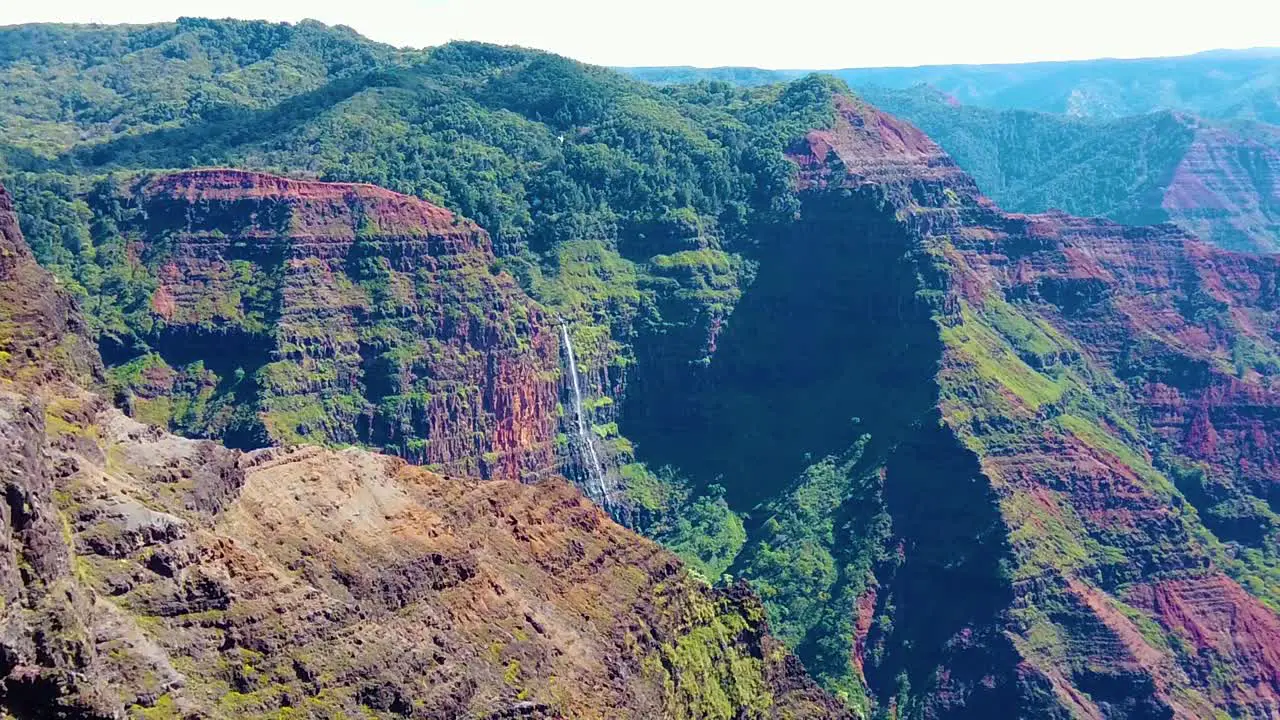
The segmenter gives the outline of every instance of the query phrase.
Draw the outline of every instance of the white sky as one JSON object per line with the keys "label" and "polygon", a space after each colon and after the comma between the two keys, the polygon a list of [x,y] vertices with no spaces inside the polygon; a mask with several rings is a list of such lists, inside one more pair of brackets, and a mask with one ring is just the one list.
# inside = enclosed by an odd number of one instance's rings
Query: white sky
{"label": "white sky", "polygon": [[879,0],[627,0],[27,0],[0,0],[0,25],[30,22],[151,22],[173,20],[177,15],[253,18],[293,21],[308,18],[351,26],[369,38],[401,46],[431,46],[457,38],[546,49],[584,61],[609,65],[744,65],[772,68],[823,68],[1177,55],[1217,48],[1280,46],[1280,0]]}

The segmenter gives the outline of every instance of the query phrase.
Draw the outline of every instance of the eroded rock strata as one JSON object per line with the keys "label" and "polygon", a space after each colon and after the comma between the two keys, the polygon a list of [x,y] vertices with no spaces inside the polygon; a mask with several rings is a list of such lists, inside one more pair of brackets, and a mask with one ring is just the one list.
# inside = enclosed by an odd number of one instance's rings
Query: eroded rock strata
{"label": "eroded rock strata", "polygon": [[1191,118],[1179,117],[1184,124],[1194,129],[1193,138],[1164,189],[1160,204],[1170,220],[1202,239],[1223,247],[1268,252],[1280,250],[1280,172],[1280,151],[1276,147],[1274,139],[1280,132],[1273,126],[1258,126],[1245,129],[1214,127]]}
{"label": "eroded rock strata", "polygon": [[554,326],[508,275],[498,270],[486,232],[436,205],[371,186],[309,182],[234,170],[208,170],[139,178],[112,190],[119,225],[149,292],[145,307],[133,308],[128,334],[105,346],[136,415],[165,426],[210,434],[246,448],[272,442],[360,443],[390,450],[413,461],[485,477],[532,480],[552,470],[558,342]]}
{"label": "eroded rock strata", "polygon": [[[564,320],[581,372],[585,435],[602,453],[618,512],[698,561],[708,577],[747,579],[759,592],[775,633],[853,713],[866,717],[1275,718],[1277,713],[1278,528],[1276,491],[1277,259],[1218,251],[1172,226],[1130,227],[1064,216],[1002,213],[928,137],[818,77],[751,94],[719,87],[662,96],[568,61],[506,49],[456,44],[439,52],[461,107],[482,105],[542,137],[515,205],[529,211],[527,233],[509,232],[496,259],[482,231],[430,204],[363,185],[323,184],[227,170],[87,179],[92,249],[110,281],[96,284],[91,262],[64,276],[85,281],[116,401],[136,419],[249,448],[305,442],[378,446],[434,468],[412,467],[357,451],[256,449],[245,454],[208,443],[189,445],[80,399],[22,410],[17,456],[55,460],[23,494],[54,498],[68,522],[58,533],[57,511],[14,511],[13,547],[52,548],[27,576],[54,585],[79,566],[78,603],[114,597],[145,633],[188,684],[122,691],[146,707],[193,703],[234,688],[240,714],[330,696],[341,708],[423,712],[538,713],[555,693],[549,676],[581,678],[592,657],[613,657],[604,682],[584,679],[570,697],[618,697],[567,714],[781,715],[791,705],[818,717],[834,712],[752,628],[759,611],[738,593],[695,586],[667,605],[671,558],[613,526],[561,484],[479,486],[442,479],[436,470],[532,481],[584,454],[557,436],[557,326]],[[21,677],[55,677],[45,701],[92,695],[25,629]],[[14,349],[55,336],[76,343],[66,303],[13,306],[52,322],[11,335]],[[36,362],[42,355],[7,351],[21,382],[94,369]],[[593,621],[598,596],[635,631],[601,640],[576,629]],[[292,635],[316,651],[318,670],[273,664]],[[36,628],[55,610],[13,562]],[[387,682],[366,687],[326,663],[342,668],[392,667]],[[1261,156],[1206,149],[1205,167],[1235,158],[1267,175]],[[1258,226],[1266,216],[1239,204],[1213,221]],[[128,677],[174,678],[161,662],[149,660]],[[1213,199],[1185,183],[1189,218]],[[610,197],[594,171],[627,168]],[[334,156],[381,161],[382,154],[338,144]],[[566,627],[571,644],[544,644],[541,628]],[[568,524],[587,535],[561,541],[541,534]],[[199,158],[260,157],[208,146]],[[472,191],[452,203],[488,213]],[[398,87],[434,86],[426,69]],[[559,613],[521,615],[550,601]],[[520,268],[523,291],[500,268]],[[520,587],[537,597],[512,606]],[[194,149],[206,134],[182,134]]]}
{"label": "eroded rock strata", "polygon": [[526,485],[508,481],[481,482],[448,477],[367,451],[305,447],[242,452],[205,440],[184,439],[131,419],[79,383],[95,383],[96,355],[81,338],[75,306],[32,259],[16,229],[6,194],[0,189],[0,297],[5,314],[0,359],[0,476],[6,500],[0,507],[0,587],[4,601],[0,648],[0,707],[15,717],[276,717],[290,712],[310,717],[535,718],[570,717],[843,717],[845,712],[807,678],[796,659],[769,635],[759,602],[743,587],[714,590],[690,576],[674,556],[618,526],[563,480]]}
{"label": "eroded rock strata", "polygon": [[[1280,435],[1275,370],[1279,263],[1275,257],[1241,255],[1213,248],[1170,226],[1136,228],[1060,215],[1008,215],[981,197],[940,150],[915,130],[855,101],[839,100],[840,115],[833,130],[812,132],[793,154],[817,203],[834,194],[871,212],[891,213],[906,230],[902,252],[919,274],[915,295],[901,302],[928,308],[940,342],[935,388],[942,426],[974,457],[996,504],[1008,554],[985,566],[980,558],[993,552],[941,505],[927,515],[906,516],[931,504],[915,497],[894,508],[893,483],[928,477],[894,472],[904,464],[890,455],[884,483],[904,561],[879,582],[876,614],[894,616],[897,635],[914,634],[905,614],[922,581],[935,600],[988,588],[987,613],[953,623],[934,663],[916,645],[906,675],[933,688],[921,707],[927,716],[969,715],[979,708],[1067,717],[1273,717],[1280,709],[1280,643],[1275,549],[1279,538],[1274,438]],[[961,530],[942,555],[919,534],[933,522]],[[903,578],[914,556],[937,564],[928,575]],[[889,678],[875,676],[874,663],[866,675],[883,697]],[[1013,644],[1010,652],[994,652],[1005,638]],[[877,643],[875,627],[861,643]],[[916,432],[933,433],[926,418]]]}

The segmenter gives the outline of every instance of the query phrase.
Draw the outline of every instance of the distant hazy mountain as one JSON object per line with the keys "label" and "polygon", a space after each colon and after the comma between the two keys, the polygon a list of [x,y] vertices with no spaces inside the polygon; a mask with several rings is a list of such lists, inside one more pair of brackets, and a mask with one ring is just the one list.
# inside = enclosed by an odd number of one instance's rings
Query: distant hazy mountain
{"label": "distant hazy mountain", "polygon": [[806,74],[805,71],[775,70],[747,67],[730,67],[700,68],[688,66],[654,66],[644,67],[616,68],[621,72],[641,81],[662,85],[696,82],[703,80],[723,81],[746,86],[761,85],[785,81]]}
{"label": "distant hazy mountain", "polygon": [[952,97],[924,85],[904,90],[863,88],[863,98],[917,125],[947,150],[965,170],[972,174],[982,190],[1006,208],[1024,212],[1040,212],[1055,208],[1086,216],[1105,216],[1131,225],[1171,221],[1218,245],[1238,249],[1270,251],[1280,250],[1280,127],[1248,121],[1222,122],[1206,121],[1181,112],[1160,111],[1119,119],[1101,120],[1018,110],[998,110],[957,104]]}
{"label": "distant hazy mountain", "polygon": [[[1159,110],[1179,110],[1214,119],[1248,119],[1274,123],[1280,122],[1280,48],[1259,48],[1244,50],[1217,50],[1187,56],[1122,60],[1110,59],[994,65],[947,65],[888,68],[852,68],[827,71],[859,90],[871,85],[901,90],[925,82],[966,104],[1003,109],[1026,109],[1085,117],[1116,118]],[[638,79],[660,83],[686,82],[698,79],[713,79],[756,84],[793,78],[805,72],[797,70],[770,71],[736,68],[649,68],[623,69]]]}

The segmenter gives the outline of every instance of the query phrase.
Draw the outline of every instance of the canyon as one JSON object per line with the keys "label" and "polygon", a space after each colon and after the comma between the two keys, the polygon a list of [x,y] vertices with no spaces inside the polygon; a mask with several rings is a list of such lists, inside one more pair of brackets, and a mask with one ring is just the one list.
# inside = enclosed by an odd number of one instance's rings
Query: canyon
{"label": "canyon", "polygon": [[[142,713],[267,714],[287,705],[310,713],[506,717],[826,717],[1271,718],[1280,712],[1280,337],[1280,259],[1229,250],[1192,235],[1205,212],[1194,166],[1172,173],[1181,227],[1003,211],[930,136],[821,76],[756,90],[714,84],[657,90],[609,72],[535,52],[460,42],[320,95],[302,94],[256,133],[225,114],[126,137],[102,137],[9,175],[41,272],[8,222],[5,292],[4,376],[45,405],[13,397],[9,418],[30,462],[6,481],[41,509],[10,513],[10,545],[37,559],[7,575],[37,629],[44,613],[70,613],[95,639],[71,653],[14,651],[9,682],[24,702],[136,703]],[[208,35],[238,28],[189,22],[147,36],[221,51]],[[370,116],[414,119],[381,145]],[[1249,208],[1221,206],[1219,220],[1257,230]],[[1211,129],[1185,163],[1214,165]],[[78,656],[109,682],[77,685]],[[146,46],[130,57],[184,63]],[[61,582],[68,602],[43,592]]]}
{"label": "canyon", "polygon": [[[1203,716],[1224,705],[1232,715],[1264,718],[1275,711],[1275,666],[1276,598],[1270,558],[1276,548],[1274,451],[1266,438],[1275,432],[1275,399],[1269,356],[1275,350],[1276,258],[1234,254],[1214,249],[1170,227],[1135,228],[1059,215],[1007,216],[981,197],[938,148],[914,130],[869,109],[849,104],[833,131],[811,133],[799,160],[802,182],[830,187],[829,157],[834,151],[858,186],[899,177],[896,204],[919,244],[914,250],[942,347],[937,380],[942,421],[978,461],[1000,508],[999,525],[1012,550],[998,576],[1009,583],[999,616],[1021,659],[1021,672],[1034,668],[1069,716]],[[982,692],[983,683],[966,686],[944,665],[936,678],[956,684],[949,693]],[[1238,622],[1254,627],[1245,643],[1209,639],[1232,637]],[[1240,397],[1228,412],[1215,397]],[[1223,555],[1222,540],[1238,542],[1238,549]],[[891,459],[885,486],[894,480]]]}
{"label": "canyon", "polygon": [[103,372],[72,299],[35,263],[17,228],[8,195],[0,188],[0,421],[5,503],[0,508],[0,580],[4,602],[4,633],[0,643],[0,706],[12,717],[345,717],[349,716],[530,718],[573,717],[844,717],[845,711],[806,677],[799,663],[768,631],[759,602],[743,585],[714,590],[688,573],[673,555],[617,525],[563,479],[527,484],[446,476],[366,451],[303,446],[242,452],[210,441],[181,438],[131,419],[89,388],[103,387]]}

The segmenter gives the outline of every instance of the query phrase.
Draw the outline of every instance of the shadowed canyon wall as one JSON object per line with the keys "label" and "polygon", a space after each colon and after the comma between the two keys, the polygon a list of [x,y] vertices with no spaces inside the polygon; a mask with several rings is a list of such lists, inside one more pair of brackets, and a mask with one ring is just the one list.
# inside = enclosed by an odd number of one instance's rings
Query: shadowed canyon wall
{"label": "shadowed canyon wall", "polygon": [[[556,586],[563,627],[618,607],[627,629],[587,653],[606,662],[612,710],[767,715],[774,710],[718,672],[748,668],[756,679],[793,663],[756,635],[758,611],[734,591],[684,590],[665,606],[669,557],[617,530],[562,484],[469,486],[461,499],[435,470],[532,481],[559,470],[587,489],[601,476],[615,516],[675,548],[706,579],[753,585],[774,635],[859,717],[1269,718],[1277,714],[1278,529],[1276,499],[1277,260],[1215,250],[1171,226],[1136,228],[1054,214],[1004,213],[923,133],[854,98],[829,77],[746,91],[715,84],[658,91],[558,57],[459,43],[273,109],[234,112],[78,148],[52,167],[118,175],[26,176],[43,255],[84,302],[117,404],[138,420],[251,448],[306,443],[371,445],[428,467],[415,469],[354,451],[281,448],[234,455],[247,477],[236,522],[174,490],[134,500],[212,532],[262,539],[251,554],[333,606],[386,617],[387,642],[368,654],[345,643],[348,614],[307,621],[286,611],[283,631],[254,610],[223,607],[219,588],[262,589],[192,580],[193,608],[175,608],[170,581],[103,563],[96,587],[163,619],[167,648],[190,641],[187,626],[273,657],[297,625],[319,655],[349,657],[361,672],[400,657],[431,686],[377,684],[364,697],[391,709],[415,691],[446,710],[475,683],[471,708],[513,708],[521,691],[552,693],[538,678],[592,675],[516,611],[514,587]],[[481,627],[496,622],[516,640],[489,654],[465,650],[447,672],[403,647],[402,613],[429,624],[440,606],[421,602],[422,585],[459,600],[448,612],[515,607],[503,620],[481,614],[461,649],[496,642]],[[489,232],[430,203],[367,185],[291,180],[244,171],[148,172],[184,164],[195,161],[292,168],[331,178],[373,179],[469,213]],[[71,531],[108,556],[119,549],[103,518],[148,519],[145,553],[170,548],[168,524],[142,512],[75,509]],[[304,675],[210,671],[262,706],[317,682],[304,658]],[[275,544],[273,506],[313,522],[317,532]],[[105,419],[86,434],[114,447]],[[47,217],[85,219],[62,233]],[[92,480],[69,499],[94,501]],[[151,493],[151,469],[134,490]],[[567,376],[570,342],[579,373]]]}

